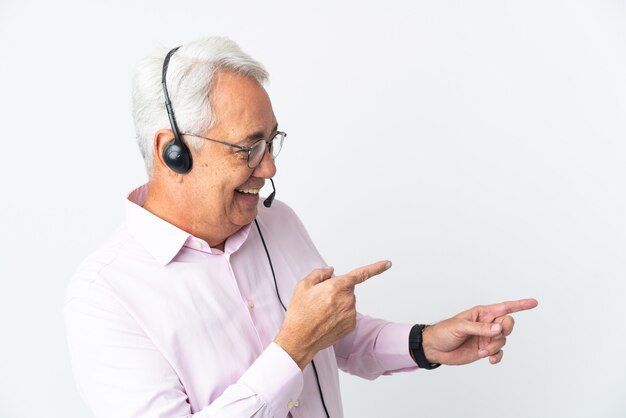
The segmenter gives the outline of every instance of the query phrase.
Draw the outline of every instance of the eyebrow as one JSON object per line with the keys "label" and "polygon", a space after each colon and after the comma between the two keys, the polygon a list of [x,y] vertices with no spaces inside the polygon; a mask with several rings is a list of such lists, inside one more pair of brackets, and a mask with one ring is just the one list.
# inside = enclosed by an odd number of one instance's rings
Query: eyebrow
{"label": "eyebrow", "polygon": [[[248,143],[256,142],[265,138],[265,135],[263,131],[258,131],[249,135],[244,138],[243,142]],[[278,129],[278,124],[277,122],[272,131],[272,133],[276,132]]]}

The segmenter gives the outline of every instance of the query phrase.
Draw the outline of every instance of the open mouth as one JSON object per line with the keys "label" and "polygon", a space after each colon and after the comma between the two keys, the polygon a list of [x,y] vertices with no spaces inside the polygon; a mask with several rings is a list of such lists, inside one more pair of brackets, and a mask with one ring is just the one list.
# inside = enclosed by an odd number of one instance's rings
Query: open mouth
{"label": "open mouth", "polygon": [[260,189],[236,189],[236,192],[243,194],[250,195],[255,195],[255,196],[259,194]]}

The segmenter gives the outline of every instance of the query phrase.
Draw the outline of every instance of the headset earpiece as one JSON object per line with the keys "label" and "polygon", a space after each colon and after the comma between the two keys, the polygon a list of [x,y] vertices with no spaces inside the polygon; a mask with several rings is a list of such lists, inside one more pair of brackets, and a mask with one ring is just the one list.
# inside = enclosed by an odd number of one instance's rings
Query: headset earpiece
{"label": "headset earpiece", "polygon": [[171,56],[181,47],[176,47],[168,52],[164,60],[162,71],[162,85],[166,108],[171,127],[174,134],[174,139],[167,144],[163,150],[162,156],[165,163],[170,169],[177,173],[182,174],[188,173],[192,167],[192,159],[190,151],[181,139],[174,115],[166,84],[166,76],[169,63]]}
{"label": "headset earpiece", "polygon": [[191,156],[185,144],[180,141],[181,145],[177,144],[176,138],[167,144],[163,150],[162,156],[165,163],[171,170],[177,173],[182,174],[188,173],[190,171],[192,164]]}

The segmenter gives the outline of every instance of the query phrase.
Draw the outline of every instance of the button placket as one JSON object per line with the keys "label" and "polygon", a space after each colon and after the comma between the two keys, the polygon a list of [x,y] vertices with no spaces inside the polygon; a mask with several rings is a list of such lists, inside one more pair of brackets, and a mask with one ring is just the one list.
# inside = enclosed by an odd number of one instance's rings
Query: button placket
{"label": "button placket", "polygon": [[[239,295],[241,301],[247,305],[247,298],[244,298],[234,273],[230,260],[230,253],[224,253],[224,257],[229,270],[230,271],[231,279]],[[256,327],[255,322],[253,318],[253,314],[249,308],[247,311],[250,324],[255,334],[257,340],[258,346],[261,351],[264,349],[263,345],[261,342],[261,338]]]}

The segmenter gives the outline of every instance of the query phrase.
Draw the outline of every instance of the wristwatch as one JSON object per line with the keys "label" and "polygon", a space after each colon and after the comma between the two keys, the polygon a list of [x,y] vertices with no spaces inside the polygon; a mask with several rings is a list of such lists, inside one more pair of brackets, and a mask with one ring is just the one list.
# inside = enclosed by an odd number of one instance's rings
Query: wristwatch
{"label": "wristwatch", "polygon": [[424,353],[423,346],[422,342],[423,342],[422,336],[423,330],[429,325],[417,324],[412,327],[409,336],[409,351],[413,359],[419,367],[425,369],[429,370],[434,369],[442,365],[439,363],[430,363],[427,359]]}

